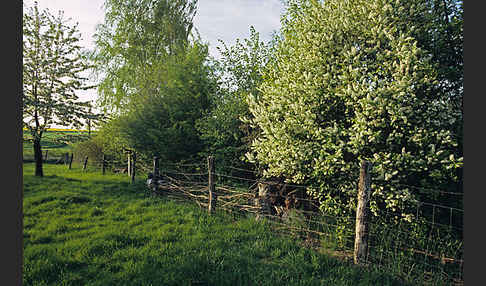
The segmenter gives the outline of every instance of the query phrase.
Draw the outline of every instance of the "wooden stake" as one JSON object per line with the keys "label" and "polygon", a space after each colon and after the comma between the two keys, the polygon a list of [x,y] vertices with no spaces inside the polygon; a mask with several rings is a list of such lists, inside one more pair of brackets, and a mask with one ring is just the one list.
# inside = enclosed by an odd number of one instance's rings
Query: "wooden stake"
{"label": "wooden stake", "polygon": [[270,214],[270,207],[268,203],[269,188],[268,184],[262,183],[258,183],[258,196],[255,200],[255,203],[258,208],[258,212],[256,216],[256,220],[260,220],[263,217],[268,214]]}
{"label": "wooden stake", "polygon": [[84,161],[83,170],[86,170],[88,160],[88,156],[86,156]]}
{"label": "wooden stake", "polygon": [[48,156],[48,151],[50,150],[46,150],[45,153],[45,157],[44,162],[47,162]]}
{"label": "wooden stake", "polygon": [[154,178],[158,178],[159,176],[159,157],[155,156],[153,160],[153,176]]}
{"label": "wooden stake", "polygon": [[156,155],[153,159],[153,177],[152,177],[154,192],[157,191],[158,187],[159,173],[159,159]]}
{"label": "wooden stake", "polygon": [[102,157],[102,174],[105,175],[106,163],[105,159],[105,155],[103,152]]}
{"label": "wooden stake", "polygon": [[129,151],[127,155],[127,173],[130,178],[131,176],[131,152]]}
{"label": "wooden stake", "polygon": [[131,174],[131,183],[134,183],[135,179],[135,175],[136,167],[135,169],[136,159],[136,154],[134,151],[132,155],[132,161],[133,159],[131,166],[132,167]]}
{"label": "wooden stake", "polygon": [[208,164],[208,179],[209,195],[209,199],[208,210],[209,214],[213,213],[215,210],[217,197],[215,193],[214,169],[214,158],[213,156],[209,156],[207,160]]}
{"label": "wooden stake", "polygon": [[371,166],[371,162],[363,161],[361,165],[359,183],[358,188],[358,201],[356,213],[355,245],[354,246],[354,264],[363,264],[367,260],[369,225],[369,202],[371,189],[370,176]]}
{"label": "wooden stake", "polygon": [[72,152],[70,157],[69,164],[69,169],[71,169],[72,168],[73,154]]}

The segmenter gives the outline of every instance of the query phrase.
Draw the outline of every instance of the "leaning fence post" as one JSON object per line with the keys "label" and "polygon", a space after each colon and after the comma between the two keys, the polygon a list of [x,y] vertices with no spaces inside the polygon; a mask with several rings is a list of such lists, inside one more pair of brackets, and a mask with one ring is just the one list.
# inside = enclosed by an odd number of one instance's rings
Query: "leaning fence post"
{"label": "leaning fence post", "polygon": [[371,163],[367,161],[363,161],[361,165],[358,189],[358,201],[356,213],[355,243],[354,246],[354,264],[361,264],[365,262],[367,258],[368,245],[369,227],[369,202],[371,189],[370,176],[371,167]]}
{"label": "leaning fence post", "polygon": [[215,211],[216,205],[217,195],[216,197],[215,191],[214,170],[215,170],[214,165],[214,157],[212,156],[208,156],[207,163],[208,161],[208,177],[209,197],[208,210],[209,214],[213,213]]}
{"label": "leaning fence post", "polygon": [[86,156],[84,162],[83,166],[83,170],[86,170],[88,160],[88,156]]}
{"label": "leaning fence post", "polygon": [[103,152],[102,157],[102,174],[105,175],[106,163],[105,159],[105,155]]}
{"label": "leaning fence post", "polygon": [[135,179],[136,165],[136,154],[137,153],[133,152],[132,157],[132,161],[131,168],[132,166],[131,175],[131,183],[134,183]]}
{"label": "leaning fence post", "polygon": [[72,152],[70,157],[69,164],[69,169],[71,169],[72,168],[73,154]]}

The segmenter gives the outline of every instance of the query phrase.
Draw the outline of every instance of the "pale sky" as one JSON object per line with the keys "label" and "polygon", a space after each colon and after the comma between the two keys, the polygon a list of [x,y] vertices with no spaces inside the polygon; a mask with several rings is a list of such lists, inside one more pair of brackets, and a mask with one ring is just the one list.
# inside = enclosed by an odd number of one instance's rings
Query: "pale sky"
{"label": "pale sky", "polygon": [[[215,48],[220,45],[218,39],[222,40],[229,46],[235,43],[236,38],[242,39],[249,36],[249,29],[252,24],[259,33],[262,40],[266,41],[270,40],[272,32],[280,29],[280,16],[283,11],[283,6],[279,0],[198,0],[198,6],[197,13],[194,19],[194,23],[201,36],[202,40],[209,43],[210,54],[215,58],[219,58],[219,54]],[[64,10],[64,17],[73,19],[71,23],[78,22],[82,38],[81,44],[87,48],[94,48],[94,43],[92,37],[95,32],[96,25],[102,23],[104,18],[103,4],[105,0],[37,0],[41,9],[48,8],[52,14],[56,14],[60,10]],[[97,97],[95,89],[88,91],[80,91],[78,95],[82,101],[94,99]],[[31,6],[34,1],[30,0],[23,0],[27,6]]]}

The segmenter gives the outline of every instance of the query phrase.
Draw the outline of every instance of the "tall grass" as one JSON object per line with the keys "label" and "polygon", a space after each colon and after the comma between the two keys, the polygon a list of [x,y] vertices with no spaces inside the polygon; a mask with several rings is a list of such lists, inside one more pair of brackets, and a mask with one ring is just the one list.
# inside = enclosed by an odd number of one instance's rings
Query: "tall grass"
{"label": "tall grass", "polygon": [[243,218],[236,218],[218,212],[209,217],[206,211],[190,203],[172,201],[147,195],[142,180],[130,185],[127,176],[84,172],[77,168],[68,171],[65,166],[46,164],[44,178],[33,177],[33,164],[24,164],[24,256],[23,285],[404,285],[400,280],[386,273],[358,268],[319,252],[303,247],[290,239],[275,235],[267,223]]}

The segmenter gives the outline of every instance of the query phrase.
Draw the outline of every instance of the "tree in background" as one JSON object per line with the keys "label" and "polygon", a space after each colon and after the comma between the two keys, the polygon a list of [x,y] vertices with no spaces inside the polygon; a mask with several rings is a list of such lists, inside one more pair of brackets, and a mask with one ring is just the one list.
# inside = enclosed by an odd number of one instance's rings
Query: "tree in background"
{"label": "tree in background", "polygon": [[130,147],[135,149],[149,156],[157,155],[164,161],[178,162],[177,161],[194,159],[202,149],[202,142],[196,129],[196,121],[201,118],[209,107],[209,100],[215,85],[210,68],[204,64],[208,54],[207,46],[197,43],[188,46],[186,52],[169,57],[160,67],[159,72],[160,76],[158,80],[160,84],[159,90],[150,95],[132,100],[127,106],[127,111],[117,119],[122,137],[126,139]]}
{"label": "tree in background", "polygon": [[244,154],[249,151],[250,143],[257,133],[247,122],[251,115],[248,108],[247,99],[249,93],[258,96],[259,92],[258,88],[263,79],[262,75],[271,56],[272,44],[266,44],[260,40],[259,34],[254,28],[250,26],[250,37],[242,40],[237,39],[235,44],[229,48],[222,40],[223,47],[218,47],[222,59],[215,61],[219,79],[219,88],[217,92],[212,98],[212,109],[205,117],[198,121],[197,126],[206,145],[205,153],[214,154],[219,166],[236,166],[242,167],[246,164]]}
{"label": "tree in background", "polygon": [[35,176],[43,176],[41,142],[44,131],[52,124],[80,127],[87,114],[87,103],[78,101],[77,90],[90,88],[83,85],[86,79],[79,74],[91,68],[78,43],[81,39],[77,25],[68,26],[60,10],[57,17],[50,14],[48,10],[39,11],[37,3],[32,7],[27,8],[23,16],[23,124],[31,133],[33,140],[34,155],[36,164],[35,171]]}
{"label": "tree in background", "polygon": [[370,160],[374,167],[371,210],[377,216],[382,208],[401,213],[405,219],[411,219],[406,208],[408,203],[417,200],[434,200],[434,194],[417,192],[406,185],[457,191],[460,184],[459,172],[462,168],[461,134],[457,131],[462,124],[462,114],[457,102],[462,101],[462,57],[459,57],[462,19],[459,12],[447,15],[450,24],[444,24],[445,14],[436,9],[440,3],[456,3],[451,1],[389,1],[337,0],[297,0],[288,2],[288,10],[282,22],[282,40],[275,51],[276,64],[265,73],[260,95],[249,97],[250,110],[253,116],[252,124],[262,132],[253,142],[248,156],[250,160],[265,165],[265,176],[282,176],[295,183],[305,183],[310,185],[309,193],[320,200],[322,209],[328,212],[345,216],[355,209],[359,164],[361,160]]}
{"label": "tree in background", "polygon": [[98,26],[95,36],[96,47],[92,56],[97,65],[99,103],[104,109],[117,113],[123,113],[125,107],[135,96],[144,96],[157,92],[159,85],[157,74],[161,65],[167,57],[184,51],[193,28],[192,20],[195,15],[197,0],[155,0],[105,0],[105,14],[104,23]]}
{"label": "tree in background", "polygon": [[93,111],[93,101],[89,101],[88,104],[88,108],[87,112],[85,125],[88,131],[88,137],[91,137],[91,132],[94,128],[98,128],[101,125],[108,119],[106,115],[102,113],[97,113]]}
{"label": "tree in background", "polygon": [[[106,10],[105,23],[98,27],[96,38],[96,50],[92,56],[98,66],[100,106],[114,112],[113,122],[106,126],[115,128],[120,139],[115,141],[124,143],[147,156],[157,155],[166,160],[176,160],[189,159],[200,151],[202,145],[195,127],[195,121],[200,118],[209,106],[209,96],[214,85],[210,66],[206,64],[207,48],[192,32],[193,27],[192,20],[196,12],[196,1],[184,0],[173,1],[161,0],[154,1],[108,0],[105,3]],[[101,134],[114,134],[114,132],[101,132]]]}

